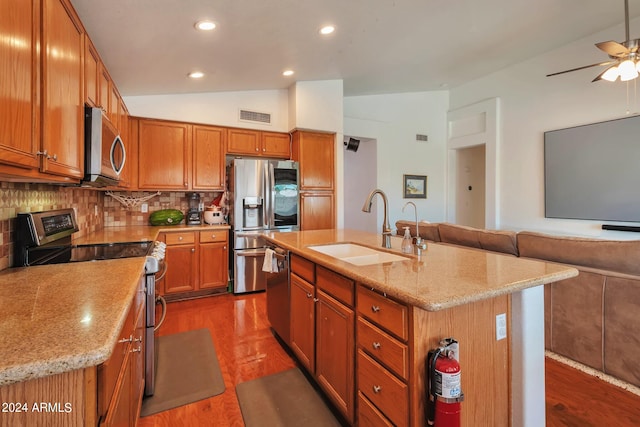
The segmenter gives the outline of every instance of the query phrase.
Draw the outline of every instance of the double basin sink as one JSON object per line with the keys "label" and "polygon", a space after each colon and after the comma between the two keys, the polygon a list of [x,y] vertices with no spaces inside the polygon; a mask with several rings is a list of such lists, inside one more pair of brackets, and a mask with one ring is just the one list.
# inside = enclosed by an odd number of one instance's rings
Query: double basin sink
{"label": "double basin sink", "polygon": [[334,244],[329,244],[309,246],[307,248],[355,265],[360,266],[379,264],[397,261],[403,261],[410,260],[410,258],[384,251],[374,249],[361,245],[350,243],[336,243]]}

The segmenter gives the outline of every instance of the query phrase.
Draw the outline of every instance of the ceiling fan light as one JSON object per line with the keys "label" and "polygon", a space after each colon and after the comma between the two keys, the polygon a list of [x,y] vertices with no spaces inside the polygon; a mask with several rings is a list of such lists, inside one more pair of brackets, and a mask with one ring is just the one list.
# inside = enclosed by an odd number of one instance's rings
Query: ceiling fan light
{"label": "ceiling fan light", "polygon": [[619,72],[621,81],[626,81],[631,80],[638,77],[638,72],[634,63],[632,60],[624,60],[618,67]]}
{"label": "ceiling fan light", "polygon": [[613,66],[609,68],[601,75],[601,78],[610,82],[613,82],[618,78],[619,74],[618,68],[617,66]]}

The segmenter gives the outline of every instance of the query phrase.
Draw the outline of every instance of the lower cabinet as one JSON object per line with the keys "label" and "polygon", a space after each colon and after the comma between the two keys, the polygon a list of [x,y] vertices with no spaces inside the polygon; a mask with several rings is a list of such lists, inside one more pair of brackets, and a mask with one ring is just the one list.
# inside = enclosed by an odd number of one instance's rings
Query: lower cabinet
{"label": "lower cabinet", "polygon": [[164,277],[158,284],[158,292],[169,301],[191,298],[226,292],[228,284],[228,231],[223,229],[210,230],[165,232],[159,237],[167,244],[165,261],[167,265],[167,271]]}
{"label": "lower cabinet", "polygon": [[145,313],[144,296],[145,280],[142,276],[139,287],[122,330],[114,351],[110,359],[98,366],[97,375],[98,396],[97,397],[99,426],[136,426],[140,411],[144,388],[144,343]]}
{"label": "lower cabinet", "polygon": [[291,349],[301,363],[314,377],[327,396],[350,424],[354,424],[355,414],[354,332],[355,332],[353,303],[354,297],[354,282],[348,279],[296,255],[292,255],[291,268]]}

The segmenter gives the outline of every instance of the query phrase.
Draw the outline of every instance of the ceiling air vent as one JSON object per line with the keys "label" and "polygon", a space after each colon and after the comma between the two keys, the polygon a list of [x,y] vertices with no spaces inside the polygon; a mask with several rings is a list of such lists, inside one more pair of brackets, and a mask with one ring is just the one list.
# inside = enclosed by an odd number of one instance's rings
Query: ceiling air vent
{"label": "ceiling air vent", "polygon": [[416,140],[422,142],[427,142],[428,140],[428,136],[426,135],[420,134],[416,134]]}
{"label": "ceiling air vent", "polygon": [[267,124],[271,124],[271,114],[241,109],[240,111],[239,120],[241,121],[258,123]]}

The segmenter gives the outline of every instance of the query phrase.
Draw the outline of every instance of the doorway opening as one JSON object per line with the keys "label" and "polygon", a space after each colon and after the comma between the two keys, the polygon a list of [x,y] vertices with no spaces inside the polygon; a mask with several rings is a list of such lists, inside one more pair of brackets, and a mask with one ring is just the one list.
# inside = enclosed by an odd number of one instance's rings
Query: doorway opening
{"label": "doorway opening", "polygon": [[[376,233],[377,216],[362,212],[362,207],[369,192],[377,186],[377,140],[363,137],[344,135],[344,143],[343,172],[344,192],[344,228],[373,232]],[[360,140],[355,152],[349,144],[350,139]]]}

